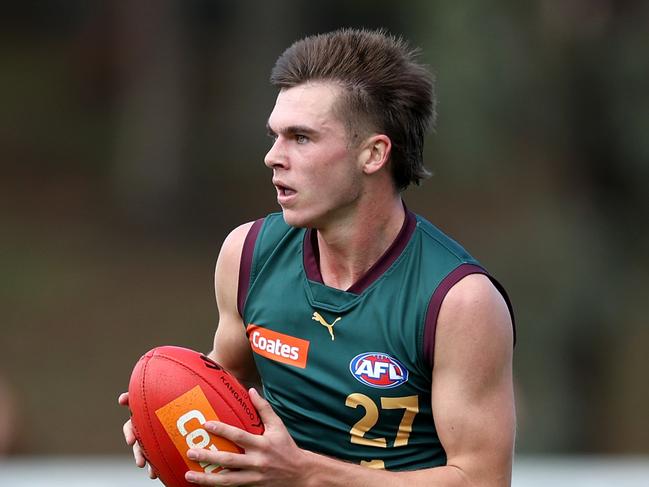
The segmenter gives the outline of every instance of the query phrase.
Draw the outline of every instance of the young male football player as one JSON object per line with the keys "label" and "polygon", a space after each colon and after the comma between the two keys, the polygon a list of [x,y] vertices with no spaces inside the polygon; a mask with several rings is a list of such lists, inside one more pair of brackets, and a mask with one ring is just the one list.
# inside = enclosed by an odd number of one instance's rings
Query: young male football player
{"label": "young male football player", "polygon": [[[414,52],[402,41],[382,32],[346,29],[302,39],[286,50],[275,64],[270,81],[280,90],[266,127],[274,143],[265,158],[282,212],[236,228],[225,240],[216,265],[215,286],[220,319],[210,356],[243,381],[261,380],[264,398],[251,389],[251,397],[266,426],[260,437],[221,423],[206,423],[205,428],[242,446],[244,454],[193,449],[188,456],[198,461],[221,465],[227,469],[216,474],[187,473],[188,481],[203,485],[313,486],[510,486],[515,424],[512,372],[513,326],[508,302],[503,290],[463,248],[423,218],[408,211],[401,198],[403,189],[427,176],[422,159],[424,135],[434,119],[433,85],[429,72],[414,60]],[[146,464],[127,422],[124,434],[134,446],[138,465]]]}

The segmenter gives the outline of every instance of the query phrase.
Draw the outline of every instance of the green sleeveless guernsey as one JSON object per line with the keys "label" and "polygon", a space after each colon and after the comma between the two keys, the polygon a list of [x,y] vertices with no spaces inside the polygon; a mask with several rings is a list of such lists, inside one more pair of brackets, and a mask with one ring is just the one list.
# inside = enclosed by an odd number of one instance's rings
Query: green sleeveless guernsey
{"label": "green sleeveless guernsey", "polygon": [[409,470],[445,465],[446,455],[437,435],[431,409],[432,354],[437,313],[447,291],[465,275],[486,272],[464,249],[423,218],[407,211],[403,227],[394,243],[366,275],[346,292],[323,285],[318,265],[316,232],[287,226],[280,213],[270,215],[254,224],[245,242],[241,263],[239,287],[239,310],[243,318],[266,398],[283,421],[297,444],[302,448],[354,463],[391,470]]}

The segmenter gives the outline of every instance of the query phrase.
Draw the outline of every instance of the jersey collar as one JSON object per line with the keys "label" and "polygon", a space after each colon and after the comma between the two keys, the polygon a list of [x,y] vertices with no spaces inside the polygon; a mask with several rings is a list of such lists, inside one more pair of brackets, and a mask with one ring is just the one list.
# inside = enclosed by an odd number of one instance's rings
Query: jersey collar
{"label": "jersey collar", "polygon": [[[415,214],[408,210],[404,203],[405,215],[403,225],[394,241],[384,253],[361,278],[352,285],[346,292],[356,294],[360,294],[378,279],[394,262],[401,254],[407,245],[417,225]],[[317,231],[314,229],[308,229],[305,233],[303,245],[303,259],[304,269],[308,280],[324,285],[319,263],[319,252],[317,240]]]}

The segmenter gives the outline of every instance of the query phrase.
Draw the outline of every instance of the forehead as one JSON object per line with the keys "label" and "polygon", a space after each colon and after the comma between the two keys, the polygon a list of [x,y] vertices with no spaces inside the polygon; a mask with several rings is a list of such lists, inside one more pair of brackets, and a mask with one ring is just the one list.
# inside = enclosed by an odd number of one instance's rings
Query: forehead
{"label": "forehead", "polygon": [[342,127],[342,123],[335,114],[334,107],[342,91],[340,87],[330,83],[307,83],[289,88],[283,88],[278,94],[275,106],[268,119],[268,125],[274,130],[279,131],[283,128],[295,125],[307,125],[317,130],[321,129]]}

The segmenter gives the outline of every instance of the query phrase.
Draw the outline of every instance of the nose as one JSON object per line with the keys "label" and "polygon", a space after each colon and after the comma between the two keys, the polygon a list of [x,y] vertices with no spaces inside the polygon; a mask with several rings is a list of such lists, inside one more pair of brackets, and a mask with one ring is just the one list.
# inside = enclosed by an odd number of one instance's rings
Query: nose
{"label": "nose", "polygon": [[273,144],[267,153],[264,159],[264,164],[271,169],[279,167],[283,168],[287,168],[287,160],[285,156],[282,151],[282,145],[279,137],[277,137],[273,143]]}

